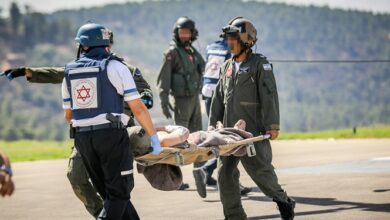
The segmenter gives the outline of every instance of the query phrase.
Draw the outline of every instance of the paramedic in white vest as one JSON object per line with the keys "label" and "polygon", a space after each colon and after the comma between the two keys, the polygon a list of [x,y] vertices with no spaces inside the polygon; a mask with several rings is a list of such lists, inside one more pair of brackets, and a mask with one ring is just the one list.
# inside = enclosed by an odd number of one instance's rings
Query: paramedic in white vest
{"label": "paramedic in white vest", "polygon": [[231,57],[224,35],[221,35],[221,40],[212,43],[207,46],[206,51],[206,63],[205,72],[203,78],[202,96],[205,101],[207,115],[209,115],[210,108],[211,104],[211,100],[215,90],[217,83],[219,79],[219,70],[222,65],[225,61]]}
{"label": "paramedic in white vest", "polygon": [[97,219],[123,219],[136,220],[140,219],[130,200],[130,193],[134,186],[132,149],[129,148],[129,137],[125,127],[128,123],[129,117],[123,113],[123,101],[127,102],[138,122],[151,137],[151,153],[159,154],[162,150],[148,111],[142,102],[129,69],[121,61],[111,54],[108,47],[110,35],[108,29],[101,25],[92,23],[88,23],[80,27],[75,39],[79,44],[77,59],[65,65],[65,76],[62,86],[63,105],[65,118],[75,129],[75,146],[80,153],[92,182],[104,201],[103,208]]}

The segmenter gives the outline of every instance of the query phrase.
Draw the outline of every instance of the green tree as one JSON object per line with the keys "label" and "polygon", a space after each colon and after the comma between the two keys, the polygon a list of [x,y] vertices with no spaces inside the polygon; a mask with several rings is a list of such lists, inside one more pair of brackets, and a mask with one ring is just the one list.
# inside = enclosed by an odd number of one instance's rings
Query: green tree
{"label": "green tree", "polygon": [[22,15],[17,4],[14,2],[12,2],[10,8],[10,16],[12,31],[12,33],[14,36],[18,36],[19,32],[19,30],[22,18]]}

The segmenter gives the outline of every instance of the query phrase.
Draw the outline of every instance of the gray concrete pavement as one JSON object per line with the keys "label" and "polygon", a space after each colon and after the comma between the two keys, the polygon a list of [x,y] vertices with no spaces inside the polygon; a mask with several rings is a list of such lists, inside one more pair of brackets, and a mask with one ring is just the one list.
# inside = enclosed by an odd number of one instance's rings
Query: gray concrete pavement
{"label": "gray concrete pavement", "polygon": [[[290,195],[298,202],[296,210],[297,219],[390,219],[390,139],[381,140],[316,140],[294,141],[273,141],[274,165],[277,169],[280,182]],[[0,219],[12,220],[17,219],[53,219],[57,220],[68,219],[92,219],[74,195],[66,178],[67,160],[56,160],[20,163],[14,163],[16,190],[15,196],[8,198],[0,198]],[[202,200],[195,191],[192,175],[192,166],[185,166],[183,170],[184,180],[190,184],[190,190],[184,191],[164,192],[153,189],[140,174],[135,174],[136,187],[132,194],[132,199],[142,219],[167,219],[171,220],[202,219],[223,219],[222,208],[219,200],[218,191],[214,188],[208,188],[208,197]],[[243,204],[249,219],[280,219],[276,205],[259,191],[241,166],[241,181],[246,186],[255,187],[254,191],[247,196],[242,198]]]}

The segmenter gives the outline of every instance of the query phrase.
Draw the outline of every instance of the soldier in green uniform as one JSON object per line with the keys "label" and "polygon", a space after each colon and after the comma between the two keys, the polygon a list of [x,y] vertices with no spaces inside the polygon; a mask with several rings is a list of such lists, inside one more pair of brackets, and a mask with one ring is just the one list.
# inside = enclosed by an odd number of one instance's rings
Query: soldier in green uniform
{"label": "soldier in green uniform", "polygon": [[[70,182],[75,195],[81,200],[90,214],[97,218],[103,206],[103,201],[91,183],[90,183],[88,175],[80,154],[74,146],[72,152],[69,158],[67,176]],[[12,69],[5,71],[6,76],[11,79],[16,77],[25,76],[30,83],[52,83],[57,84],[62,83],[64,76],[64,67],[38,67],[34,68],[30,67],[19,67],[21,68]],[[149,85],[143,77],[139,69],[129,64],[125,63],[131,72],[137,88],[141,96],[141,99],[148,108],[153,107],[153,97],[151,89]],[[124,109],[126,114],[131,115],[131,111],[127,104],[125,104]],[[112,46],[113,42],[113,34],[111,33],[110,41]],[[130,120],[129,125],[130,126],[134,125],[132,120]]]}
{"label": "soldier in green uniform", "polygon": [[[164,61],[161,67],[157,82],[161,101],[161,105],[163,113],[167,118],[172,118],[170,110],[174,110],[174,120],[176,125],[184,126],[190,130],[191,133],[202,129],[201,111],[199,95],[201,90],[202,82],[202,74],[204,70],[205,62],[204,60],[197,50],[191,45],[197,38],[198,32],[193,21],[187,17],[180,17],[175,24],[173,30],[173,38],[169,48],[164,55]],[[169,94],[173,95],[175,103],[172,107],[169,102]]]}
{"label": "soldier in green uniform", "polygon": [[[202,87],[202,75],[204,71],[205,61],[197,50],[191,44],[198,38],[198,32],[195,26],[195,22],[187,17],[180,17],[173,26],[173,38],[168,49],[164,55],[164,60],[159,73],[157,81],[163,114],[169,119],[172,118],[171,111],[174,111],[174,117],[175,124],[188,128],[191,133],[202,129],[202,119],[199,94],[200,95]],[[185,183],[178,189],[182,190],[189,188],[188,184]],[[169,101],[169,95],[173,95],[174,101],[173,107]],[[202,164],[194,163],[195,168]]]}
{"label": "soldier in green uniform", "polygon": [[[247,122],[247,130],[253,134],[258,135],[267,133],[271,135],[271,139],[277,139],[279,128],[279,106],[277,89],[272,66],[263,55],[252,52],[251,48],[257,41],[257,31],[250,21],[241,17],[237,17],[229,22],[223,30],[227,37],[227,41],[230,51],[234,56],[223,64],[220,70],[220,77],[212,101],[210,114],[209,125],[216,125],[217,121],[222,121],[225,127],[232,127],[237,120],[242,119]],[[282,219],[294,219],[294,213],[295,201],[287,195],[280,185],[272,164],[272,152],[270,142],[266,140],[254,144],[255,153],[240,158],[233,156],[221,156],[219,162],[218,181],[221,201],[223,205],[225,219],[232,220],[240,220],[248,218],[241,204],[239,178],[239,172],[237,165],[240,161],[248,174],[265,195],[271,198],[277,203]]]}

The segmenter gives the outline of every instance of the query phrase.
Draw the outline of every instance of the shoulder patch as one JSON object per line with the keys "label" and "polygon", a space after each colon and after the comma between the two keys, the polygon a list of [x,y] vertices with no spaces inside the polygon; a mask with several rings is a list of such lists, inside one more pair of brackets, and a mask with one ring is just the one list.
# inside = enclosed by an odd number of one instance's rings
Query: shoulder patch
{"label": "shoulder patch", "polygon": [[121,62],[124,62],[124,58],[120,57],[116,54],[115,53],[111,53],[111,58],[117,60]]}
{"label": "shoulder patch", "polygon": [[226,76],[228,77],[231,77],[233,72],[233,70],[232,66],[229,66],[229,67],[226,72]]}
{"label": "shoulder patch", "polygon": [[260,56],[260,58],[265,59],[266,59],[268,58],[264,55],[263,54],[259,54]]}
{"label": "shoulder patch", "polygon": [[271,71],[272,69],[272,65],[268,63],[269,64],[263,64],[263,69],[267,71]]}
{"label": "shoulder patch", "polygon": [[172,56],[171,52],[167,52],[169,53],[166,53],[165,58],[165,60],[169,60],[168,61],[172,60]]}

